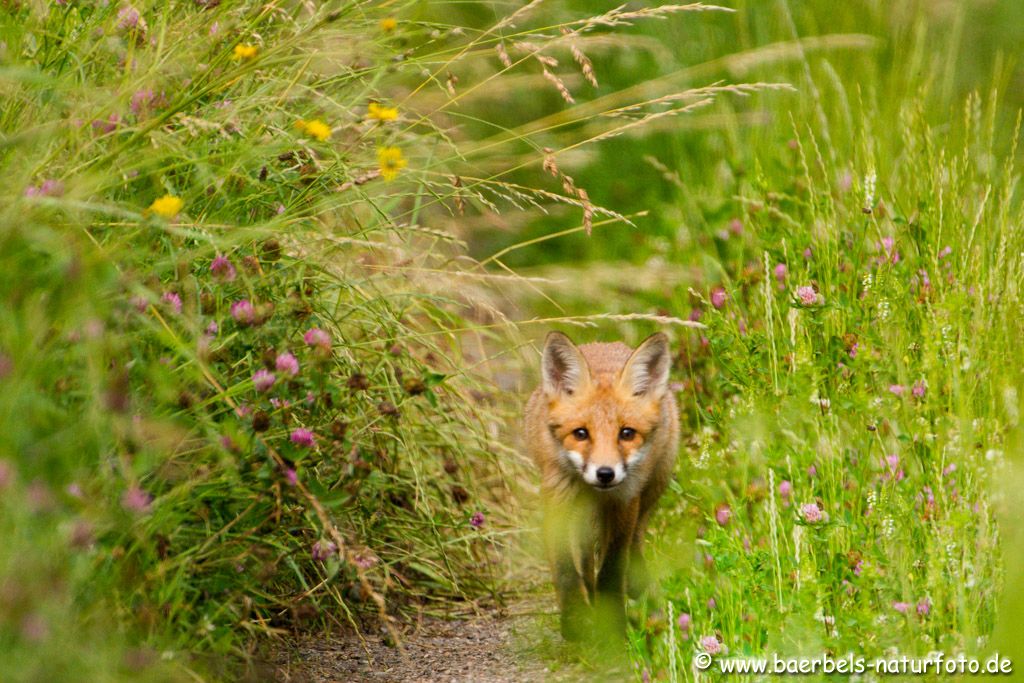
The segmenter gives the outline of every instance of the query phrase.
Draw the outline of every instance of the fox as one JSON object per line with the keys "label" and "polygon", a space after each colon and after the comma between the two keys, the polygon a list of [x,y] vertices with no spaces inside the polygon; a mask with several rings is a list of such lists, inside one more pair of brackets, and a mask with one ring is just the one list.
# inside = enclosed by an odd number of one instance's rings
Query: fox
{"label": "fox", "polygon": [[552,331],[545,338],[541,362],[541,383],[527,401],[524,413],[525,446],[541,475],[542,536],[558,599],[561,635],[570,642],[589,638],[593,629],[603,626],[613,634],[624,637],[626,628],[625,595],[640,596],[648,579],[642,555],[643,539],[652,510],[672,479],[680,435],[678,407],[669,386],[671,359],[669,339],[663,332],[648,337],[634,350],[622,342],[584,344],[578,347],[563,333]]}

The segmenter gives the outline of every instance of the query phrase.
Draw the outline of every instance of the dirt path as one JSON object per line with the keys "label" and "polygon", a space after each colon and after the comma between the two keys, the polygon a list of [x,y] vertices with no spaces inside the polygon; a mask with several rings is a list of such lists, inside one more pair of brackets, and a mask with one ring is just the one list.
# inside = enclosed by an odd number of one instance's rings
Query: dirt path
{"label": "dirt path", "polygon": [[355,635],[304,638],[294,644],[288,661],[277,664],[277,680],[290,683],[402,682],[425,681],[442,683],[469,682],[481,683],[530,682],[547,680],[549,673],[542,662],[533,661],[517,653],[516,642],[524,629],[537,627],[535,618],[524,616],[504,616],[496,611],[484,615],[455,620],[424,618],[420,623],[407,627],[403,640],[405,654],[386,644],[380,636],[367,635],[365,644]]}

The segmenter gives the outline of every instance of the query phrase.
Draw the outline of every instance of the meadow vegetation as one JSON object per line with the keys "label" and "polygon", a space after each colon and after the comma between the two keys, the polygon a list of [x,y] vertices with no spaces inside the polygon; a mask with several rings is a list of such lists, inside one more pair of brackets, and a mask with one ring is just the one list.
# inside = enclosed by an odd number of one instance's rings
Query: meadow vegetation
{"label": "meadow vegetation", "polygon": [[[403,617],[505,604],[526,590],[549,595],[516,548],[531,541],[533,475],[515,443],[517,411],[537,369],[531,343],[559,325],[579,341],[670,331],[678,352],[674,378],[687,434],[676,480],[655,517],[650,553],[660,581],[650,597],[631,606],[630,677],[690,680],[694,653],[763,654],[985,652],[998,642],[1016,550],[997,521],[1018,508],[996,481],[1011,481],[1021,375],[1017,361],[1024,242],[1019,194],[1020,52],[1013,29],[1024,17],[1013,3],[756,2],[615,9],[581,1],[561,4],[137,1],[4,2],[0,28],[0,162],[7,178],[0,195],[0,679],[11,680],[184,680],[238,676],[289,634],[346,628],[400,641]],[[554,669],[582,657],[557,645],[553,613],[524,635],[523,657],[543,657]]]}
{"label": "meadow vegetation", "polygon": [[[579,182],[623,213],[648,210],[640,231],[601,227],[595,239],[561,238],[544,251],[517,254],[520,274],[561,279],[531,303],[549,314],[659,312],[702,322],[706,330],[678,332],[677,384],[690,435],[676,481],[652,532],[662,573],[659,594],[637,608],[630,643],[636,678],[691,679],[693,654],[883,656],[1015,651],[1011,615],[999,610],[1004,580],[1000,518],[1012,518],[1019,506],[1008,461],[1017,445],[1021,261],[1019,179],[1020,85],[1017,45],[997,38],[1019,12],[1005,4],[851,3],[738,3],[736,15],[710,15],[703,26],[658,25],[652,34],[680,60],[648,66],[644,75],[687,86],[693,78],[788,82],[798,90],[749,103],[729,97],[644,140],[616,139],[588,160]],[[575,336],[642,339],[652,326],[630,322]],[[621,71],[596,59],[595,68],[605,79],[634,78],[640,55]],[[547,223],[526,228],[528,236],[552,230]]]}

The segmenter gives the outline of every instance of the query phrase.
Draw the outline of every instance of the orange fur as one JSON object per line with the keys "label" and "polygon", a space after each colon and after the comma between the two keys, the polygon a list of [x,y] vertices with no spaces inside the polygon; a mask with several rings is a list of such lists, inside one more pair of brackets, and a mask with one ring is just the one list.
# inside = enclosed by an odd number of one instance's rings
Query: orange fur
{"label": "orange fur", "polygon": [[671,480],[679,439],[678,409],[667,384],[670,360],[667,338],[662,334],[653,335],[635,350],[621,343],[596,343],[576,347],[566,336],[552,332],[546,341],[542,366],[542,386],[533,393],[525,409],[526,446],[541,472],[545,512],[544,537],[560,603],[563,634],[569,638],[582,637],[590,606],[602,606],[617,631],[625,628],[624,591],[629,563],[640,564],[642,540],[652,507]]}

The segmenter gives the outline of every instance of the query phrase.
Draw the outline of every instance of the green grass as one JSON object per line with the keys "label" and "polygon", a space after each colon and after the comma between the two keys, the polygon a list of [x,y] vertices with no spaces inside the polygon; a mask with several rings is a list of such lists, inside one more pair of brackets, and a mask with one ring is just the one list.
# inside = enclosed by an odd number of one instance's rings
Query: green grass
{"label": "green grass", "polygon": [[[619,138],[567,171],[596,198],[623,213],[648,210],[635,230],[612,226],[518,250],[506,260],[525,275],[559,279],[524,304],[549,316],[631,312],[700,317],[707,330],[675,333],[679,350],[676,375],[690,433],[674,487],[664,500],[651,537],[662,579],[656,595],[635,607],[630,643],[636,678],[693,679],[691,661],[703,636],[716,638],[734,655],[907,654],[1016,652],[1012,636],[990,638],[1004,619],[1003,533],[997,519],[1018,509],[1011,482],[1020,376],[1015,358],[1021,307],[1019,166],[1019,47],[1002,38],[1001,25],[1019,11],[1005,4],[947,14],[928,5],[744,3],[737,15],[707,15],[714,29],[662,51],[674,61],[638,68],[649,79],[675,72],[674,83],[728,77],[739,58],[792,38],[792,28],[822,50],[795,51],[790,45],[741,74],[750,81],[791,82],[797,94],[775,93],[744,100],[724,96],[714,107],[641,139]],[[579,340],[620,337],[637,342],[654,326],[616,323],[573,335]],[[623,65],[594,59],[598,76],[612,88],[634,78],[644,51]],[[687,22],[670,22],[641,34],[665,39],[689,35]],[[525,235],[534,241],[577,218],[529,224]],[[828,521],[807,523],[800,512],[806,504],[822,510]],[[827,48],[845,44],[833,33],[864,34],[852,49]],[[808,285],[822,298],[808,307],[795,294]],[[474,245],[484,253],[505,241],[491,233]],[[667,620],[670,610],[691,620],[685,631]],[[710,302],[717,287],[727,296],[719,309]],[[703,116],[713,131],[689,128]]]}
{"label": "green grass", "polygon": [[[1011,645],[1018,544],[997,521],[1016,511],[1012,462],[1017,443],[1022,211],[1018,193],[1021,10],[1012,3],[735,2],[735,12],[684,11],[624,20],[591,3],[519,7],[492,4],[226,3],[211,9],[185,1],[136,3],[146,28],[112,5],[11,2],[0,22],[0,165],[7,179],[0,201],[0,679],[178,680],[231,678],[286,633],[399,625],[405,615],[500,604],[523,586],[512,539],[529,537],[532,478],[515,446],[517,389],[533,385],[531,342],[561,324],[578,340],[641,337],[665,326],[679,350],[675,374],[687,434],[676,480],[656,516],[649,550],[660,575],[659,589],[632,609],[631,676],[688,681],[699,639],[713,635],[733,654],[982,652]],[[527,647],[558,669],[579,658],[556,644],[548,621]],[[391,181],[380,176],[380,148],[398,148],[407,164]],[[162,218],[148,208],[165,194],[182,199],[179,214]],[[395,122],[368,118],[371,101],[398,109]],[[295,124],[323,120],[332,132],[322,141]],[[260,368],[278,375],[267,394],[253,385]],[[330,334],[329,350],[303,338],[312,326]],[[809,524],[799,511],[819,505],[828,520]],[[800,304],[797,288],[812,286],[821,300]],[[670,324],[699,314],[702,331]],[[235,45],[257,45],[255,57],[235,56]],[[688,630],[669,621],[688,613]]]}

